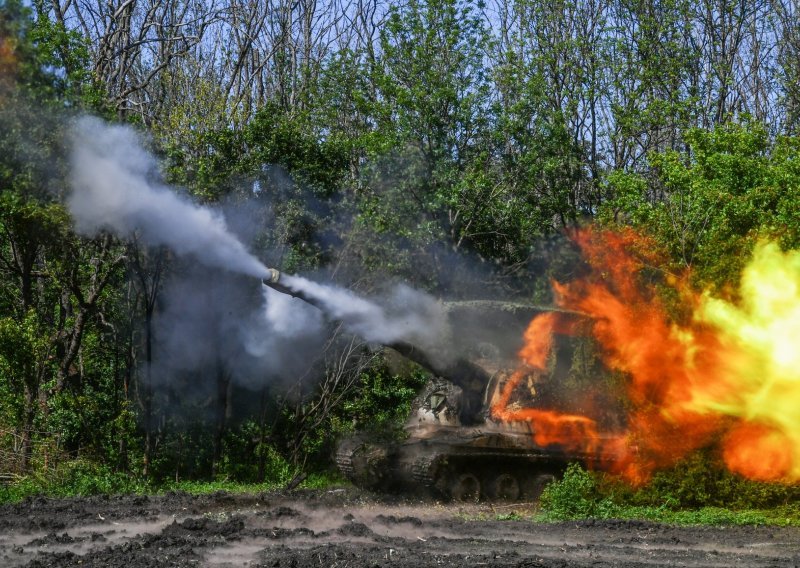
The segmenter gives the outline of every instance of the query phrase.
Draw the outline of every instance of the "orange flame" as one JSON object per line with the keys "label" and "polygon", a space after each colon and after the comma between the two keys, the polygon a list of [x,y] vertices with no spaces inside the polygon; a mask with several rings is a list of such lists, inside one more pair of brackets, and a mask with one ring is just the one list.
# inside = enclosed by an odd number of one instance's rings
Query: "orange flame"
{"label": "orange flame", "polygon": [[0,95],[4,91],[10,88],[13,83],[17,68],[16,43],[13,38],[0,36]]}
{"label": "orange flame", "polygon": [[618,233],[586,231],[578,234],[576,240],[594,271],[589,278],[566,285],[555,285],[561,304],[588,314],[592,320],[592,334],[604,349],[604,361],[609,368],[623,372],[628,378],[628,397],[633,406],[628,422],[627,438],[639,451],[627,455],[612,467],[636,484],[648,479],[654,470],[671,465],[692,451],[708,444],[720,428],[717,416],[697,413],[687,409],[695,384],[715,363],[714,336],[699,328],[689,331],[681,330],[671,323],[663,303],[653,294],[644,294],[635,277],[642,271],[643,262],[659,260],[652,258],[638,260],[629,252],[637,246],[653,250],[642,238],[631,232]]}
{"label": "orange flame", "polygon": [[790,478],[794,451],[793,444],[782,433],[759,424],[741,423],[735,427],[729,432],[724,441],[723,458],[730,470],[752,479],[762,481],[770,481]]}
{"label": "orange flame", "polygon": [[[591,269],[587,277],[565,284],[553,283],[560,307],[585,313],[590,324],[582,329],[557,312],[539,315],[529,324],[520,356],[523,366],[510,378],[490,412],[497,420],[530,422],[535,443],[593,456],[589,463],[617,472],[635,485],[647,481],[655,470],[669,466],[695,450],[720,441],[724,461],[732,471],[756,480],[800,481],[800,454],[793,449],[800,443],[800,420],[791,404],[800,402],[800,370],[788,377],[774,374],[791,368],[794,342],[777,338],[776,315],[756,315],[721,300],[691,293],[685,285],[672,279],[671,285],[693,314],[688,323],[676,324],[655,292],[646,293],[638,281],[645,267],[659,262],[650,251],[656,248],[632,231],[618,233],[583,230],[574,237]],[[553,344],[553,334],[572,334],[587,331],[601,346],[604,365],[627,376],[627,398],[630,406],[624,431],[603,431],[591,416],[562,413],[555,409],[519,408],[512,401],[513,390],[530,370],[545,371]],[[755,253],[753,273],[763,264],[795,267],[796,282],[789,282],[790,291],[776,290],[775,280],[786,281],[787,275],[766,277],[763,284],[746,270],[742,289],[754,298],[748,302],[762,308],[765,303],[776,313],[789,309],[787,320],[800,313],[800,254],[787,260],[768,247]],[[788,297],[797,304],[797,313],[779,303]],[[646,253],[633,256],[636,249]]]}
{"label": "orange flame", "polygon": [[568,452],[584,457],[593,463],[601,463],[603,454],[610,452],[619,454],[621,438],[617,436],[603,436],[599,431],[596,421],[586,416],[561,413],[557,411],[532,408],[514,408],[509,405],[514,390],[526,374],[518,369],[504,386],[499,400],[493,405],[491,410],[494,417],[505,422],[528,422],[533,425],[533,439],[536,444],[543,447],[555,445]]}
{"label": "orange flame", "polygon": [[504,385],[498,399],[491,407],[491,413],[496,419],[507,422],[528,422],[533,426],[532,431],[534,442],[541,447],[556,446],[567,452],[583,457],[593,464],[600,465],[604,463],[606,453],[618,456],[625,454],[623,437],[616,435],[606,435],[601,433],[595,420],[586,416],[562,413],[555,410],[516,407],[512,402],[514,392],[522,380],[531,371],[538,372],[545,371],[552,347],[554,333],[571,334],[575,332],[575,325],[565,316],[556,312],[539,314],[531,321],[524,335],[525,343],[519,354],[524,365],[514,372]]}

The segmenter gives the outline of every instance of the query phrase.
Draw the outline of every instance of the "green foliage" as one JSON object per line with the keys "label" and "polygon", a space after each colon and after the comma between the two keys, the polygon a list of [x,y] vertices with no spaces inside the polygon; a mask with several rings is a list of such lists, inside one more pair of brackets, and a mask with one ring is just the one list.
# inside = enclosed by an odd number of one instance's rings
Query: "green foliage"
{"label": "green foliage", "polygon": [[[36,94],[53,100],[57,100],[73,96],[92,106],[100,106],[100,92],[92,84],[89,48],[85,39],[76,30],[67,30],[63,24],[53,22],[41,14],[35,21],[28,36],[35,49],[33,58],[29,63],[29,77],[34,77],[39,73],[45,72],[49,75],[38,81]],[[30,87],[32,83],[25,82]]]}
{"label": "green foliage", "polygon": [[[463,160],[482,119],[482,107],[488,98],[489,88],[483,68],[482,59],[489,37],[475,5],[471,2],[456,2],[452,0],[414,0],[406,4],[392,7],[386,25],[382,28],[380,39],[382,54],[380,65],[372,69],[374,81],[382,96],[372,110],[378,118],[379,127],[376,147],[381,155],[388,149],[402,147],[405,141],[417,145],[423,153],[433,176],[446,175],[440,168],[448,157],[458,162]],[[435,189],[439,180],[430,179]],[[422,199],[437,198],[435,194]]]}
{"label": "green foliage", "polygon": [[568,466],[562,478],[551,483],[546,486],[540,498],[540,504],[547,519],[573,519],[594,517],[599,518],[607,518],[616,516],[618,508],[611,498],[602,494],[598,480],[597,475],[584,469],[577,462]]}
{"label": "green foliage", "polygon": [[339,432],[369,432],[374,435],[391,438],[401,436],[402,427],[410,412],[411,404],[417,393],[427,380],[427,375],[419,371],[408,374],[394,374],[385,365],[380,365],[362,375],[360,385],[343,405],[341,414],[337,420]]}
{"label": "green foliage", "polygon": [[785,522],[774,517],[769,512],[754,510],[738,511],[724,508],[712,507],[705,507],[698,509],[677,511],[667,516],[666,520],[679,524],[696,525],[763,525],[797,523],[797,518]]}
{"label": "green foliage", "polygon": [[[269,441],[267,445],[258,444],[251,452],[254,457],[256,452],[266,451],[267,464],[281,464],[277,473],[290,477],[301,470],[305,473],[322,473],[330,471],[337,444],[344,437],[350,436],[355,432],[368,432],[375,436],[395,440],[403,435],[403,425],[409,413],[411,402],[426,379],[419,371],[411,374],[391,372],[384,361],[380,360],[354,379],[338,386],[341,390],[314,394],[303,400],[281,405],[278,414],[269,432]],[[330,404],[333,399],[337,401],[326,414],[316,418],[313,409]],[[253,463],[251,458],[239,454],[238,461]],[[289,468],[286,461],[276,463],[275,459],[287,460],[295,467]]]}
{"label": "green foliage", "polygon": [[46,335],[42,333],[43,325],[35,311],[30,309],[20,321],[10,317],[0,318],[0,428],[10,428],[26,422],[26,416],[31,410],[32,397],[36,393],[41,376],[51,370],[47,360],[52,348]]}
{"label": "green foliage", "polygon": [[[279,433],[274,431],[275,424],[265,425],[263,436],[259,424],[253,420],[244,420],[230,424],[223,435],[221,459],[216,465],[216,477],[212,478],[212,462],[213,434],[207,419],[202,416],[179,416],[176,412],[170,429],[162,435],[161,445],[152,457],[150,476],[157,485],[166,487],[179,486],[184,483],[191,484],[201,484],[207,481],[252,484],[260,481],[274,487],[285,486],[298,471],[288,460]],[[282,433],[291,434],[292,424],[280,422]]]}
{"label": "green foliage", "polygon": [[15,0],[5,0],[0,3],[0,38],[11,38],[15,57],[14,73],[16,81],[13,88],[23,97],[54,106],[78,102],[100,111],[103,105],[100,92],[92,82],[88,42],[75,30],[68,30],[64,25],[52,21],[43,13],[34,18],[29,8]]}
{"label": "green foliage", "polygon": [[80,460],[62,462],[55,470],[45,472],[41,474],[27,476],[4,487],[0,486],[0,501],[11,502],[18,501],[26,497],[39,495],[55,497],[68,497],[104,494],[118,494],[141,493],[152,491],[152,487],[147,481],[127,473],[117,472],[95,461]]}
{"label": "green foliage", "polygon": [[611,39],[609,47],[617,57],[611,56],[611,79],[616,94],[611,105],[615,126],[612,136],[615,143],[615,174],[630,163],[639,172],[642,165],[636,164],[649,153],[662,148],[665,140],[671,140],[674,148],[680,135],[691,126],[701,103],[698,99],[697,86],[691,84],[689,78],[695,74],[702,54],[684,40],[691,31],[692,2],[685,0],[668,0],[657,3],[639,3],[621,2],[617,8],[617,16],[631,22],[631,33]]}
{"label": "green foliage", "polygon": [[667,470],[657,472],[649,483],[630,496],[630,502],[637,505],[656,506],[665,505],[673,509],[693,509],[703,507],[726,507],[734,509],[759,509],[779,506],[798,501],[800,497],[800,487],[775,483],[766,483],[751,481],[731,473],[724,468],[718,456],[707,450],[694,453]]}
{"label": "green foliage", "polygon": [[[229,178],[232,174],[249,177],[253,175],[260,184],[259,190],[274,194],[277,203],[282,193],[295,184],[319,197],[329,197],[338,190],[343,176],[349,163],[347,149],[338,137],[320,139],[313,126],[302,116],[290,116],[275,105],[268,105],[258,111],[250,122],[239,132],[228,129],[209,130],[202,135],[201,143],[207,149],[205,155],[200,157],[195,165],[197,178],[182,181],[191,181],[204,197],[218,199],[221,191],[230,191]],[[288,178],[270,179],[269,170],[279,166]]]}
{"label": "green foliage", "polygon": [[[765,509],[748,509],[738,510],[716,507],[702,507],[697,509],[679,510],[673,510],[662,507],[626,505],[615,505],[608,508],[609,515],[595,515],[591,518],[606,519],[610,518],[619,519],[644,520],[656,522],[683,525],[711,525],[716,526],[735,525],[800,526],[800,511],[794,506]],[[533,517],[537,520],[551,521],[574,520],[588,517],[563,517],[547,512]]]}
{"label": "green foliage", "polygon": [[[208,494],[220,492],[257,494],[266,491],[284,489],[288,478],[278,479],[268,479],[262,483],[243,482],[230,480],[216,481],[168,481],[154,488],[155,491],[162,492],[178,491],[196,495]],[[325,489],[342,485],[342,477],[326,472],[320,473],[311,473],[297,488],[302,489]]]}
{"label": "green foliage", "polygon": [[587,471],[577,464],[570,464],[562,479],[553,482],[546,487],[541,497],[542,518],[548,520],[563,520],[585,518],[619,518],[642,519],[682,524],[759,524],[800,525],[800,487],[755,482],[741,478],[724,470],[715,459],[706,452],[698,452],[669,470],[658,472],[650,482],[641,488],[633,489],[612,475]]}
{"label": "green foliage", "polygon": [[127,473],[116,472],[109,468],[95,461],[76,460],[63,463],[55,471],[52,477],[48,482],[51,489],[50,493],[59,496],[67,496],[142,492],[147,489],[147,483]]}
{"label": "green foliage", "polygon": [[[130,494],[180,492],[199,495],[223,492],[238,494],[257,494],[265,491],[282,490],[289,478],[272,478],[262,483],[245,482],[229,480],[217,481],[171,480],[158,484],[126,474],[111,471],[95,464],[82,461],[63,464],[58,471],[47,477],[28,476],[7,484],[0,484],[0,503],[14,503],[33,496],[64,497],[84,496],[100,494]],[[343,479],[339,476],[328,472],[312,473],[299,485],[298,489],[326,489],[343,485]]]}
{"label": "green foliage", "polygon": [[176,181],[191,184],[195,193],[205,200],[217,201],[226,196],[261,203],[264,218],[258,220],[264,229],[258,236],[257,248],[269,256],[270,263],[290,272],[314,269],[330,261],[330,244],[336,239],[331,223],[336,202],[350,162],[350,142],[338,136],[322,137],[306,116],[289,115],[277,105],[265,105],[239,132],[228,128],[208,130],[200,134],[198,145],[204,150],[194,161],[175,147],[170,147],[171,172]]}
{"label": "green foliage", "polygon": [[158,486],[156,490],[160,493],[181,492],[193,495],[203,495],[219,493],[230,493],[234,494],[251,493],[258,493],[265,490],[279,488],[268,484],[262,484],[244,483],[225,480],[223,481],[197,481],[188,480],[175,482],[173,481],[168,481]]}
{"label": "green foliage", "polygon": [[253,421],[248,421],[235,428],[231,428],[225,437],[225,457],[220,467],[220,475],[233,480],[244,481],[256,481],[259,477],[259,467],[263,468],[263,481],[274,486],[285,486],[293,477],[295,470],[283,455],[282,456],[270,441],[263,442],[259,441],[259,425]]}
{"label": "green foliage", "polygon": [[690,267],[698,281],[721,287],[735,282],[755,243],[762,238],[777,239],[785,249],[800,245],[800,227],[797,207],[800,184],[800,168],[796,159],[800,139],[785,137],[770,139],[764,127],[755,123],[723,125],[711,131],[695,129],[686,133],[687,151],[672,151],[652,156],[651,162],[659,177],[650,185],[643,177],[617,171],[607,179],[616,198],[607,204],[602,217],[632,224],[649,232],[670,252],[675,271]]}
{"label": "green foliage", "polygon": [[421,0],[393,7],[380,36],[380,58],[366,69],[375,95],[365,98],[363,112],[374,120],[375,128],[358,139],[365,155],[370,159],[360,171],[354,205],[357,216],[353,232],[348,237],[348,253],[357,256],[355,262],[373,271],[390,272],[418,285],[432,288],[443,276],[443,245],[488,256],[505,252],[504,245],[520,234],[513,223],[526,221],[525,211],[519,211],[492,167],[494,144],[491,134],[491,86],[485,65],[485,54],[491,50],[492,40],[480,13],[480,3],[445,0]]}
{"label": "green foliage", "polygon": [[328,489],[334,487],[338,487],[351,484],[337,471],[325,470],[327,471],[315,472],[311,472],[308,476],[299,486],[299,488],[308,489]]}

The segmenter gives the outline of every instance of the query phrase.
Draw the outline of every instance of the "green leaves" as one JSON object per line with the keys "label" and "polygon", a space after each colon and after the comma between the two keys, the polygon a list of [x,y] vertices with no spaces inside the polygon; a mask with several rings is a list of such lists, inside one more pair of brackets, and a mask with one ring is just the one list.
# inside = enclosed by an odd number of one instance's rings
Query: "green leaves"
{"label": "green leaves", "polygon": [[99,93],[92,82],[89,49],[86,39],[76,30],[68,30],[64,25],[51,21],[45,13],[39,13],[34,20],[28,8],[16,0],[5,0],[0,5],[0,38],[13,37],[13,44],[16,80],[14,87],[26,97],[49,105],[70,104],[77,101],[99,109]]}
{"label": "green leaves", "polygon": [[340,419],[342,424],[361,432],[367,431],[376,436],[390,438],[402,437],[402,426],[409,413],[412,401],[416,395],[418,389],[427,381],[427,376],[419,372],[401,375],[392,374],[386,366],[377,366],[362,375],[360,387],[343,405]]}
{"label": "green leaves", "polygon": [[800,227],[797,223],[800,193],[800,172],[795,155],[799,142],[793,138],[770,139],[763,126],[753,123],[725,125],[711,131],[695,129],[686,133],[687,151],[672,151],[653,155],[650,161],[656,173],[655,179],[649,180],[639,175],[614,172],[606,180],[615,198],[604,207],[603,217],[641,227],[653,234],[670,253],[676,269],[691,268],[696,279],[718,286],[735,281],[755,242],[761,238],[777,239],[786,247],[796,247],[800,242]]}
{"label": "green leaves", "polygon": [[585,518],[607,518],[614,517],[618,508],[609,497],[603,495],[598,479],[598,475],[584,469],[578,463],[572,463],[566,469],[562,478],[547,485],[539,500],[547,518],[562,520]]}
{"label": "green leaves", "polygon": [[21,320],[5,317],[0,318],[0,427],[23,423],[27,397],[36,392],[42,375],[53,370],[49,356],[52,352],[52,345],[46,328],[33,310],[29,310]]}

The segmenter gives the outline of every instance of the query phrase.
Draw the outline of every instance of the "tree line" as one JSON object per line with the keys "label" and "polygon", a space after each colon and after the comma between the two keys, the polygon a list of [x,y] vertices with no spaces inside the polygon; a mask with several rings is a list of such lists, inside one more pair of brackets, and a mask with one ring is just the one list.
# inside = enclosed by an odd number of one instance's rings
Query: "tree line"
{"label": "tree line", "polygon": [[147,134],[163,165],[163,177],[202,203],[232,209],[245,202],[261,204],[251,249],[282,270],[317,273],[365,292],[394,277],[443,297],[507,297],[548,302],[547,280],[571,270],[561,243],[565,231],[590,221],[635,227],[652,234],[668,255],[666,271],[691,268],[699,284],[721,286],[734,282],[751,245],[763,235],[779,239],[784,247],[798,246],[798,129],[800,125],[800,21],[794,0],[565,0],[247,1],[64,0],[0,1],[0,471],[45,474],[74,461],[155,479],[225,477],[257,481],[328,465],[335,433],[398,421],[422,378],[401,375],[386,359],[337,329],[311,366],[314,381],[291,376],[238,386],[223,366],[209,372],[199,396],[188,399],[157,376],[158,318],[165,310],[163,291],[173,274],[189,269],[168,251],[105,237],[77,236],[62,202],[69,187],[67,125],[69,118],[85,112],[132,125]]}

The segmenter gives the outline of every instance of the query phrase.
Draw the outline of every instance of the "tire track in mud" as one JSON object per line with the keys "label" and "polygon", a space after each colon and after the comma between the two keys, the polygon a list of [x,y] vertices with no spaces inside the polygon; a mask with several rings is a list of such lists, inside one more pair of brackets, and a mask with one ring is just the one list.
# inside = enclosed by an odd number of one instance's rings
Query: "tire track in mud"
{"label": "tire track in mud", "polygon": [[551,524],[495,520],[496,508],[479,505],[447,505],[362,494],[354,489],[249,495],[214,494],[202,496],[174,493],[161,496],[98,497],[60,500],[38,498],[0,507],[0,566],[63,568],[67,567],[120,566],[129,568],[213,566],[288,567],[321,566],[341,568],[483,566],[499,568],[599,567],[704,566],[800,566],[800,529],[767,527],[679,527],[639,521],[587,521]]}

